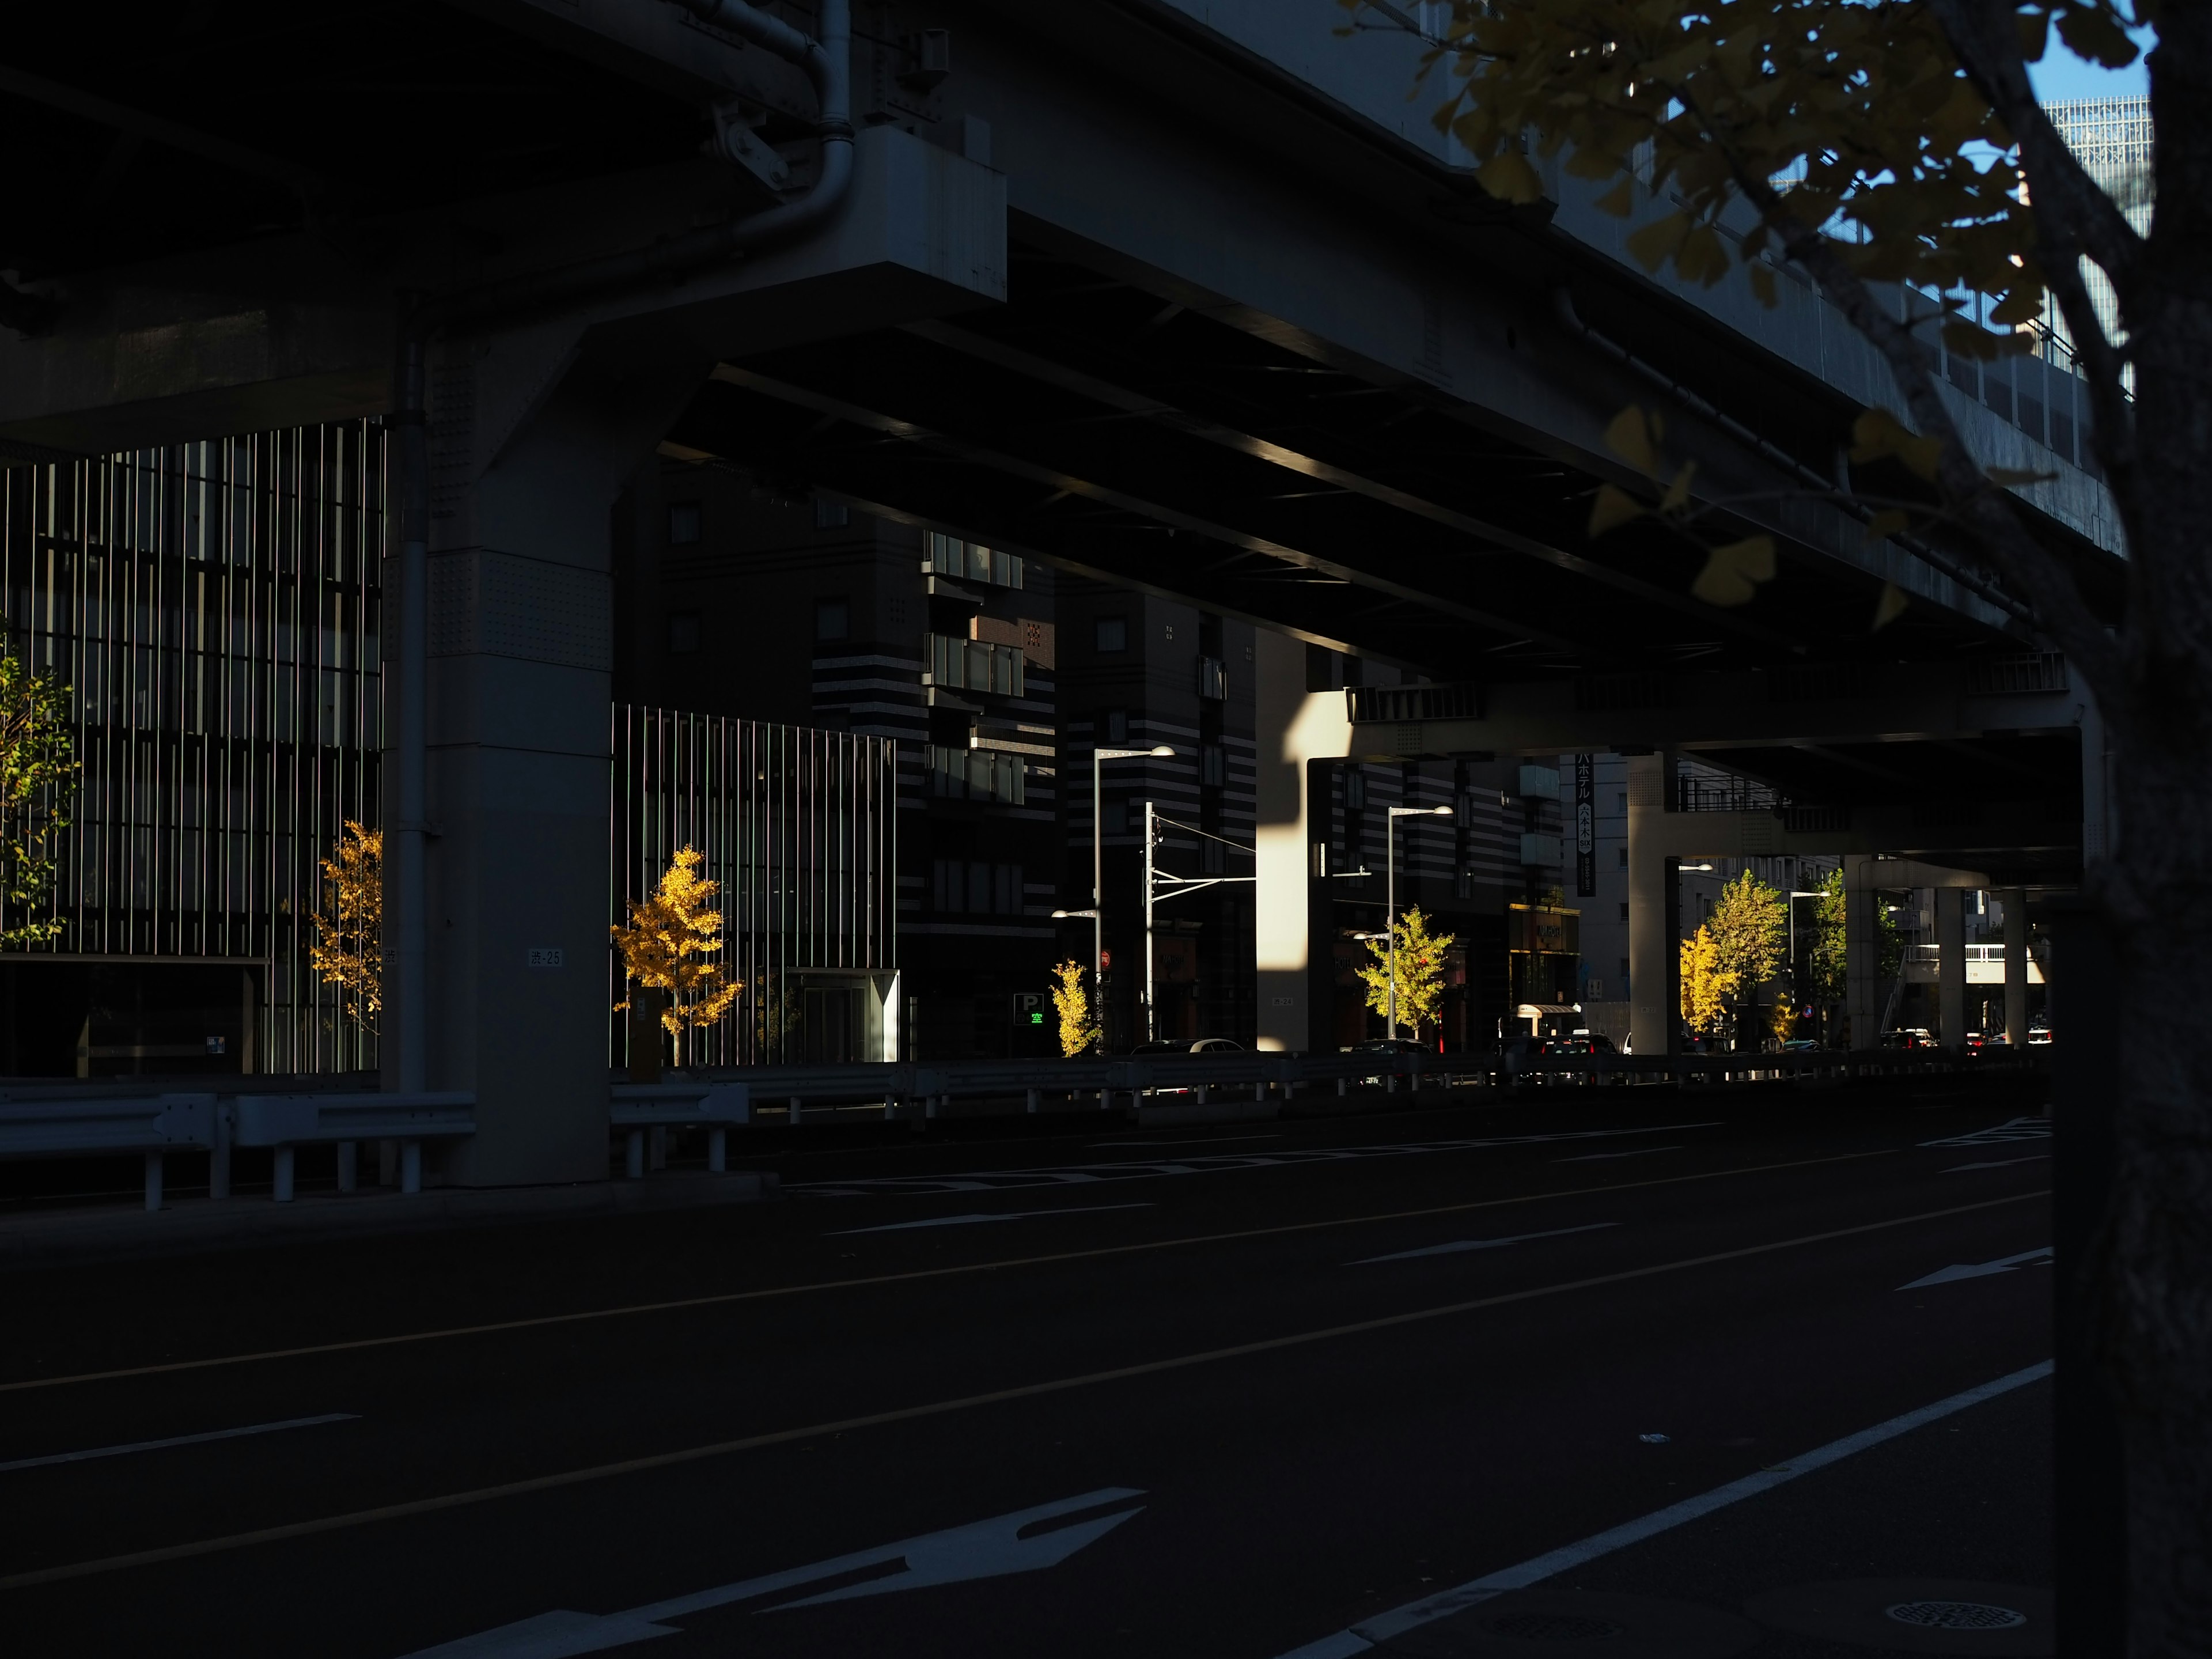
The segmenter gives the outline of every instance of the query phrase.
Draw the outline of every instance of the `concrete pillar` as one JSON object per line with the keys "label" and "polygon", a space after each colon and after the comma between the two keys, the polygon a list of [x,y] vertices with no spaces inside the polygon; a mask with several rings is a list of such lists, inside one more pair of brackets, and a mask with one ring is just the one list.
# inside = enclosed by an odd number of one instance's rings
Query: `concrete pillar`
{"label": "concrete pillar", "polygon": [[2008,1046],[2018,1047],[2027,1042],[2028,936],[2026,892],[2021,889],[2005,890],[2001,898],[2003,912],[2005,1037]]}
{"label": "concrete pillar", "polygon": [[1304,643],[1261,629],[1255,634],[1255,952],[1258,1048],[1273,1052],[1332,1052],[1333,946],[1327,857],[1330,828],[1328,775],[1331,763],[1346,755],[1352,736],[1342,690],[1308,690]]}
{"label": "concrete pillar", "polygon": [[1679,860],[1668,854],[1656,820],[1674,807],[1672,756],[1656,754],[1627,757],[1629,935],[1632,1051],[1639,1056],[1676,1053],[1680,1029],[1679,989]]}
{"label": "concrete pillar", "polygon": [[594,355],[587,338],[552,328],[441,343],[432,362],[428,408],[432,469],[428,648],[427,1087],[475,1091],[477,1133],[444,1154],[445,1179],[477,1187],[605,1179],[608,1164],[607,980],[612,510],[621,489],[704,380],[711,361]]}
{"label": "concrete pillar", "polygon": [[1938,945],[1939,1041],[1945,1048],[1964,1049],[1970,1023],[1966,1000],[1964,925],[1966,890],[1954,885],[1937,888],[1934,893],[1936,941]]}
{"label": "concrete pillar", "polygon": [[1846,1003],[1851,1049],[1863,1050],[1879,1048],[1881,1019],[1889,988],[1880,973],[1880,931],[1875,884],[1880,867],[1872,856],[1852,854],[1844,859],[1846,920]]}

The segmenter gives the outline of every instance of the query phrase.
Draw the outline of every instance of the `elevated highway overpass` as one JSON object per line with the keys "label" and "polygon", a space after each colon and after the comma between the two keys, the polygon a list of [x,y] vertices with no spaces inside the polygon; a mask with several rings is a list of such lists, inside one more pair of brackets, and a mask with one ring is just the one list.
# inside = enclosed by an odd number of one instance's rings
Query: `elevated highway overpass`
{"label": "elevated highway overpass", "polygon": [[[2066,884],[2100,843],[2101,739],[2019,602],[1936,526],[1912,542],[1873,538],[1838,497],[1850,485],[1909,495],[1909,477],[1844,459],[1851,418],[1884,390],[1877,363],[1815,294],[1787,282],[1769,313],[1734,289],[1685,292],[1623,262],[1619,225],[1564,177],[1534,211],[1493,203],[1408,96],[1424,46],[1387,6],[1348,40],[1332,0],[970,0],[854,6],[779,5],[771,27],[712,0],[418,0],[343,16],[234,0],[184,18],[151,6],[39,15],[10,40],[0,105],[23,195],[0,249],[0,452],[26,460],[361,415],[392,415],[404,440],[387,607],[398,1017],[384,1046],[396,1082],[477,1090],[480,1133],[453,1173],[477,1182],[572,1178],[599,1159],[605,1091],[597,978],[530,974],[531,951],[601,938],[613,498],[653,452],[748,471],[769,493],[818,493],[1264,624],[1261,755],[1263,998],[1284,1047],[1316,1042],[1307,817],[1316,768],[1353,756],[1689,750],[1777,785],[1857,853],[1899,852],[1999,884]],[[2109,502],[2083,468],[2070,383],[2039,364],[1957,396],[1962,422],[1991,462],[2029,470],[2035,527],[2115,605],[2120,577]],[[1585,535],[1596,486],[1637,482],[1603,433],[1632,401],[1664,415],[1671,456],[1695,461],[1705,536],[1772,535],[1778,571],[1741,607],[1692,596],[1705,546],[1647,522]],[[1328,645],[1430,684],[1372,688],[1364,705],[1306,688],[1292,641]],[[830,34],[834,52],[785,52],[777,27]],[[1908,603],[1877,630],[1887,588]]]}

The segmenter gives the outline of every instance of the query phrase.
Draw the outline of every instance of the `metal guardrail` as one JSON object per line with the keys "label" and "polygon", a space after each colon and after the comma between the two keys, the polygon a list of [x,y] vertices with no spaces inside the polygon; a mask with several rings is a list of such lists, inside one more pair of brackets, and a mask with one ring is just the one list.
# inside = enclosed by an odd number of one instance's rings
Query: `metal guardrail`
{"label": "metal guardrail", "polygon": [[475,1133],[474,1094],[463,1092],[404,1094],[367,1092],[353,1094],[241,1095],[225,1100],[220,1112],[221,1130],[214,1157],[221,1170],[211,1170],[210,1196],[228,1195],[228,1154],[231,1146],[274,1148],[274,1198],[283,1203],[294,1198],[295,1151],[301,1144],[337,1144],[339,1190],[349,1193],[357,1187],[357,1151],[360,1141],[390,1139],[398,1142],[402,1193],[421,1191],[421,1141],[465,1137]]}
{"label": "metal guardrail", "polygon": [[610,1107],[610,1125],[626,1134],[625,1167],[628,1178],[641,1179],[646,1174],[647,1133],[673,1127],[706,1127],[708,1130],[708,1170],[714,1174],[726,1172],[727,1127],[752,1121],[750,1085],[741,1083],[618,1084],[613,1086]]}
{"label": "metal guardrail", "polygon": [[175,1093],[86,1100],[77,1097],[23,1100],[0,1096],[0,1159],[82,1155],[89,1152],[143,1155],[145,1206],[149,1212],[161,1208],[166,1153],[175,1149],[214,1149],[221,1133],[217,1097],[211,1093]]}

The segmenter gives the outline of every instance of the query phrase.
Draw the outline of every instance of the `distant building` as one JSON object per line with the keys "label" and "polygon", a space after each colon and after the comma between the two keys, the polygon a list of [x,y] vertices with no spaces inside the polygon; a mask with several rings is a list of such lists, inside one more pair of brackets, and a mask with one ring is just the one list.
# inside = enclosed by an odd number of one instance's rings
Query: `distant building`
{"label": "distant building", "polygon": [[[2120,205],[2124,215],[2138,233],[2148,232],[2154,207],[2152,165],[2153,124],[2148,95],[2068,101],[2045,106],[2054,128],[2096,182]],[[2108,336],[2121,339],[2118,301],[2110,278],[2101,268],[2085,259],[2081,270],[2091,302]],[[2054,299],[2045,296],[2045,328],[2070,353],[2073,337]]]}
{"label": "distant building", "polygon": [[[787,498],[745,472],[667,457],[634,483],[617,542],[616,702],[890,738],[896,744],[896,964],[903,1006],[887,1016],[908,1057],[943,1059],[1056,1053],[1048,1022],[1036,1018],[1054,952],[1060,866],[1054,574],[1006,553],[820,499]],[[792,1051],[824,1059],[839,1055],[802,1044]]]}

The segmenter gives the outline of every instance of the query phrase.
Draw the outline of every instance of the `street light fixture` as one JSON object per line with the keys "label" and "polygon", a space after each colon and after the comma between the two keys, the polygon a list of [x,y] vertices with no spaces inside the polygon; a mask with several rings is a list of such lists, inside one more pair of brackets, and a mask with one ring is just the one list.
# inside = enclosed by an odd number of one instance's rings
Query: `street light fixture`
{"label": "street light fixture", "polygon": [[1103,811],[1100,767],[1103,761],[1130,758],[1170,757],[1176,752],[1171,746],[1162,744],[1147,749],[1094,746],[1092,752],[1093,768],[1092,811],[1093,821],[1093,885],[1092,908],[1071,915],[1086,915],[1094,921],[1094,992],[1099,994],[1103,1011]]}
{"label": "street light fixture", "polygon": [[1452,816],[1454,808],[1447,805],[1429,808],[1393,807],[1387,809],[1386,836],[1387,848],[1386,921],[1389,940],[1386,957],[1389,977],[1386,1023],[1388,1038],[1395,1040],[1396,1000],[1395,876],[1395,824],[1400,818],[1419,816]]}

